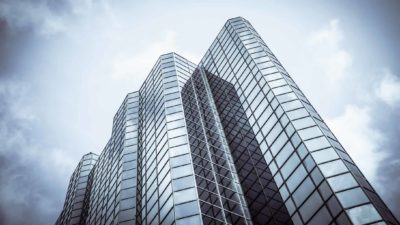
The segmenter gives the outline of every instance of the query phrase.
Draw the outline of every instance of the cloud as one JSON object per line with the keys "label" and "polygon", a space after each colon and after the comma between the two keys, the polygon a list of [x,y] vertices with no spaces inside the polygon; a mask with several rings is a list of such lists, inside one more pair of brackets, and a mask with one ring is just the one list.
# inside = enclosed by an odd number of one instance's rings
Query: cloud
{"label": "cloud", "polygon": [[375,91],[378,98],[388,105],[393,107],[397,105],[400,101],[400,80],[398,77],[391,73],[391,71],[387,69],[384,69],[384,74],[378,86]]}
{"label": "cloud", "polygon": [[58,149],[47,145],[42,136],[38,135],[37,122],[38,124],[37,116],[30,105],[30,95],[31,91],[30,86],[25,83],[15,80],[6,80],[2,79],[0,83],[0,130],[0,143],[2,144],[0,150],[0,181],[1,185],[0,192],[0,224],[49,224],[54,222],[54,216],[59,213],[59,209],[62,205],[59,196],[61,190],[65,189],[65,178],[69,176],[76,162],[68,153],[65,149]]}
{"label": "cloud", "polygon": [[143,51],[138,52],[135,54],[130,56],[124,55],[117,56],[113,63],[113,71],[111,75],[113,79],[131,79],[138,76],[147,76],[155,62],[155,61],[160,55],[176,50],[176,33],[169,30],[166,34],[163,40],[156,42]]}
{"label": "cloud", "polygon": [[310,36],[309,41],[315,51],[314,53],[318,63],[321,65],[326,75],[331,81],[335,81],[340,79],[345,76],[347,70],[352,64],[352,57],[346,50],[341,47],[341,43],[344,39],[344,35],[339,27],[339,19],[334,19],[330,21],[328,26],[324,28],[314,32]]}
{"label": "cloud", "polygon": [[[398,108],[400,101],[400,78],[388,68],[384,69],[382,65],[378,65],[363,72],[365,65],[353,65],[353,57],[345,47],[345,34],[340,27],[339,20],[333,19],[323,28],[311,33],[308,44],[313,50],[311,59],[320,71],[318,77],[312,77],[312,83],[319,83],[319,87],[314,90],[318,97],[323,89],[325,94],[316,102],[329,116],[326,122],[363,173],[394,212],[400,216],[400,195],[397,188],[400,184],[398,173],[400,166],[400,142],[398,138],[400,127],[396,121],[400,116]],[[325,96],[334,96],[327,100]],[[361,56],[358,61],[362,61]],[[370,71],[379,71],[374,73]]]}
{"label": "cloud", "polygon": [[[376,105],[378,91],[372,93],[366,88],[362,88],[357,95],[362,101],[356,103],[354,96],[347,96],[339,102],[334,102],[335,98],[330,100],[331,104],[323,105],[322,109],[326,111],[330,112],[333,102],[338,113],[328,115],[327,123],[342,144],[367,178],[372,182],[376,182],[379,164],[384,157],[379,151],[385,141],[384,134],[374,125],[375,119],[372,115]],[[355,72],[352,62],[353,57],[343,46],[345,34],[340,27],[340,23],[338,19],[333,19],[324,27],[312,32],[309,36],[309,43],[314,50],[312,59],[320,66],[321,72],[320,80],[324,86],[325,94],[332,94],[337,98],[343,91],[338,91],[344,87],[351,88],[355,86],[348,85],[351,79],[356,79],[356,76],[351,77],[347,75]],[[374,80],[364,76],[365,82],[360,84],[373,86]],[[326,99],[323,98],[318,100],[326,103]],[[322,93],[319,87],[315,92]],[[381,83],[386,83],[383,79]]]}
{"label": "cloud", "polygon": [[156,60],[160,55],[172,52],[174,52],[182,55],[189,60],[200,60],[200,57],[195,54],[189,52],[181,49],[178,46],[176,33],[173,31],[167,31],[164,36],[162,40],[154,42],[142,51],[134,51],[135,55],[127,54],[116,56],[113,62],[113,66],[112,70],[111,77],[116,80],[136,79],[139,77],[145,78],[149,73],[151,69],[154,65]]}
{"label": "cloud", "polygon": [[399,78],[386,69],[384,75],[377,80],[370,77],[364,77],[366,82],[363,86],[363,101],[358,103],[350,102],[345,108],[341,114],[327,119],[327,123],[359,168],[376,189],[379,194],[388,204],[391,210],[398,215],[400,215],[400,195],[397,188],[400,184],[400,179],[398,175],[400,168],[400,142],[398,138],[400,131],[400,127],[397,121],[400,116],[398,109],[399,97],[400,96],[399,89],[400,87]]}
{"label": "cloud", "polygon": [[29,29],[34,28],[39,34],[44,35],[49,35],[64,31],[66,29],[65,24],[61,16],[55,15],[49,7],[46,1],[4,1],[0,3],[0,13],[1,17],[7,21],[8,25],[14,32],[23,29]]}
{"label": "cloud", "polygon": [[361,107],[354,105],[347,105],[343,114],[337,117],[328,119],[327,123],[354,161],[368,179],[372,181],[377,181],[377,171],[382,159],[385,158],[385,154],[379,151],[380,148],[385,139],[382,133],[377,129],[373,127],[372,122],[373,119],[371,111],[368,107]]}
{"label": "cloud", "polygon": [[97,2],[90,0],[37,0],[33,1],[25,0],[16,1],[12,0],[6,0],[1,2],[0,3],[0,18],[6,21],[12,32],[16,32],[27,29],[28,30],[32,29],[37,34],[43,36],[49,36],[63,33],[67,33],[74,27],[70,27],[72,21],[78,19],[82,19],[86,17],[90,17],[96,14],[102,13],[110,19],[114,21],[114,16],[108,0],[104,0]]}

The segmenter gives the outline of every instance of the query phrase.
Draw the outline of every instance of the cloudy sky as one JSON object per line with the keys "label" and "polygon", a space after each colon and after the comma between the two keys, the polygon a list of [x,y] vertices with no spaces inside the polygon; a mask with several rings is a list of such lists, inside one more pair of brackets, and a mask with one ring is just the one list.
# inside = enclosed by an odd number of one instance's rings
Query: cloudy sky
{"label": "cloudy sky", "polygon": [[294,1],[282,3],[275,1],[185,1],[181,3],[174,1],[151,1],[141,4],[126,0],[111,1],[71,0],[1,0],[0,5],[0,224],[52,224],[61,210],[69,178],[81,155],[90,151],[100,153],[110,135],[113,115],[127,93],[138,89],[160,54],[174,51],[194,62],[198,62],[227,19],[241,15],[250,21],[323,117],[364,173],[394,212],[400,218],[400,138],[400,63],[400,4],[396,1],[329,1]]}

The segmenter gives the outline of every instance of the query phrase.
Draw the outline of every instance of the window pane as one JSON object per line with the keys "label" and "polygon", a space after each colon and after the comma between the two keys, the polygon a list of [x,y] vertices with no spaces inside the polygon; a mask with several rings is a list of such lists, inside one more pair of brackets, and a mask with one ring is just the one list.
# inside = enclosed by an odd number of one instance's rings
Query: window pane
{"label": "window pane", "polygon": [[181,145],[187,143],[187,138],[184,134],[184,136],[182,136],[174,138],[169,139],[170,148],[171,147]]}
{"label": "window pane", "polygon": [[172,157],[183,154],[188,153],[189,153],[189,147],[186,145],[180,145],[182,146],[178,146],[176,147],[170,148],[170,156]]}
{"label": "window pane", "polygon": [[291,146],[293,145],[289,142],[286,143],[286,144],[279,153],[276,157],[276,159],[275,159],[278,166],[279,167],[281,167],[285,160],[288,159],[288,158],[293,151],[295,149]]}
{"label": "window pane", "polygon": [[192,165],[184,165],[186,166],[176,167],[171,169],[171,175],[173,179],[175,179],[177,178],[186,176],[192,174],[192,168],[191,170]]}
{"label": "window pane", "polygon": [[348,171],[347,168],[341,160],[336,160],[334,161],[318,165],[321,171],[324,175],[326,177],[332,176],[334,175]]}
{"label": "window pane", "polygon": [[183,203],[185,204],[176,205],[175,208],[176,217],[179,218],[180,218],[196,214],[198,213],[198,208],[197,201],[191,201],[193,202]]}
{"label": "window pane", "polygon": [[312,139],[305,142],[306,145],[310,152],[311,151],[312,151],[328,147],[331,145],[325,137],[320,137],[318,138]]}
{"label": "window pane", "polygon": [[311,153],[313,157],[317,164],[323,163],[329,161],[336,159],[340,158],[339,157],[336,152],[333,148],[329,148],[327,149],[318,151]]}
{"label": "window pane", "polygon": [[172,184],[174,191],[176,191],[190,187],[195,187],[194,180],[193,176],[186,176],[188,177],[183,177],[178,179],[174,179],[172,182]]}
{"label": "window pane", "polygon": [[305,177],[307,173],[303,166],[301,164],[290,177],[287,181],[287,185],[290,191],[293,192],[293,191]]}
{"label": "window pane", "polygon": [[323,201],[319,194],[315,191],[302,206],[299,211],[305,221],[307,221],[317,210],[323,203]]}
{"label": "window pane", "polygon": [[299,100],[296,100],[282,104],[282,108],[283,107],[285,111],[289,111],[295,109],[303,107],[303,106]]}
{"label": "window pane", "polygon": [[194,188],[189,188],[191,189],[187,189],[180,191],[175,191],[174,194],[174,200],[175,204],[179,204],[185,202],[195,200],[197,196],[197,194]]}
{"label": "window pane", "polygon": [[304,118],[293,121],[293,124],[296,129],[301,129],[307,127],[309,127],[315,125],[315,123],[311,117],[307,117],[305,118]]}
{"label": "window pane", "polygon": [[328,211],[325,207],[322,207],[318,212],[312,219],[308,224],[309,225],[314,225],[329,224],[332,218],[331,217]]}
{"label": "window pane", "polygon": [[201,224],[201,220],[200,217],[196,215],[197,216],[193,216],[177,220],[176,223],[178,225],[189,225],[187,224],[194,225],[199,225]]}
{"label": "window pane", "polygon": [[172,157],[170,160],[171,167],[175,167],[187,164],[191,162],[190,155],[188,154],[184,154],[186,155],[181,155],[176,157]]}
{"label": "window pane", "polygon": [[290,101],[298,98],[297,97],[292,91],[291,93],[289,93],[277,96],[279,102],[283,103],[284,102]]}
{"label": "window pane", "polygon": [[299,187],[294,193],[293,195],[293,199],[298,206],[308,197],[315,188],[310,178],[307,178]]}
{"label": "window pane", "polygon": [[303,108],[299,108],[301,109],[292,110],[294,111],[287,112],[288,117],[292,120],[307,116],[309,116],[309,113]]}
{"label": "window pane", "polygon": [[352,222],[357,225],[360,224],[364,224],[379,220],[379,219],[382,219],[374,207],[370,204],[366,205],[365,205],[354,208],[347,210],[347,212]]}
{"label": "window pane", "polygon": [[305,140],[316,137],[321,136],[323,135],[320,129],[316,126],[312,127],[297,131],[302,139]]}
{"label": "window pane", "polygon": [[291,172],[297,167],[300,162],[300,160],[297,154],[293,154],[290,158],[285,164],[282,168],[281,170],[282,176],[283,176],[285,180]]}
{"label": "window pane", "polygon": [[368,202],[368,199],[364,193],[361,189],[362,188],[357,188],[353,189],[338,193],[337,196],[340,202],[342,203],[343,207],[347,208],[353,206]]}
{"label": "window pane", "polygon": [[328,179],[328,181],[330,185],[335,192],[353,187],[357,186],[357,183],[353,176],[349,173],[347,173],[345,174],[333,177]]}

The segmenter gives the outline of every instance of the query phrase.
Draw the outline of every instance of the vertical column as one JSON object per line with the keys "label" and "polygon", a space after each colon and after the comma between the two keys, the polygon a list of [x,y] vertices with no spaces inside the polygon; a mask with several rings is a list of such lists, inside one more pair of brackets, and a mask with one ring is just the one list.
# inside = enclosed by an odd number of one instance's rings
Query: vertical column
{"label": "vertical column", "polygon": [[120,192],[117,198],[119,202],[118,219],[120,225],[134,225],[136,216],[136,199],[137,177],[137,160],[138,138],[138,121],[139,99],[139,92],[134,92],[127,95],[125,118],[125,130],[123,150],[120,158],[122,166],[122,171],[120,175],[121,179],[120,188]]}
{"label": "vertical column", "polygon": [[174,208],[176,225],[193,224],[201,224],[198,197],[195,185],[193,169],[191,162],[188,140],[188,136],[184,116],[180,89],[184,80],[188,78],[192,71],[192,69],[186,60],[176,54],[172,54],[173,57],[174,67],[170,74],[163,74],[164,85],[165,112],[166,116],[168,141],[169,161],[171,185],[172,198],[168,202],[169,207]]}
{"label": "vertical column", "polygon": [[61,214],[56,223],[57,224],[80,224],[85,222],[87,214],[91,183],[90,182],[90,175],[98,157],[95,153],[89,153],[84,155],[80,161],[71,178],[63,210]]}
{"label": "vertical column", "polygon": [[[188,61],[173,53],[169,53],[161,56],[149,76],[140,90],[140,106],[139,139],[139,155],[140,183],[138,190],[140,193],[141,221],[137,223],[156,224],[199,224],[198,209],[198,204],[195,197],[198,195],[189,195],[194,188],[186,185],[194,184],[193,174],[190,163],[190,160],[184,161],[185,149],[188,154],[187,137],[184,121],[180,91],[180,87],[190,74],[187,68]],[[197,207],[192,207],[194,203]],[[188,182],[191,178],[192,182]]]}

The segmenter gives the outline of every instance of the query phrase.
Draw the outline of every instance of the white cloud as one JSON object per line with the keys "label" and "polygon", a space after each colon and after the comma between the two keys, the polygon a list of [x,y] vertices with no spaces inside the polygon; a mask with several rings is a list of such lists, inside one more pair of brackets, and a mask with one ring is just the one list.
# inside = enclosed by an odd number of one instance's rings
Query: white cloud
{"label": "white cloud", "polygon": [[167,31],[163,39],[163,40],[156,42],[148,47],[143,51],[136,51],[134,55],[123,55],[117,56],[113,62],[113,71],[111,75],[113,79],[119,80],[122,79],[133,79],[137,80],[140,76],[140,81],[145,79],[153,66],[160,55],[171,52],[175,52],[190,60],[199,60],[200,57],[186,51],[180,50],[176,41],[176,33],[172,31]]}
{"label": "white cloud", "polygon": [[[29,96],[30,86],[24,83],[18,81],[10,80],[3,80],[0,84],[0,97],[5,96],[4,100],[8,107],[7,111],[8,110],[13,119],[17,120],[32,121],[36,119],[36,116],[31,108],[27,103],[28,101],[26,96]],[[1,109],[4,110],[6,109]]]}
{"label": "white cloud", "polygon": [[1,3],[0,4],[0,15],[6,19],[9,26],[13,29],[17,29],[33,27],[39,34],[44,35],[49,35],[65,31],[66,27],[64,22],[61,17],[53,14],[47,5],[47,2],[43,1],[12,1],[8,2],[6,1]]}
{"label": "white cloud", "polygon": [[[308,45],[313,49],[312,58],[313,62],[321,72],[319,76],[320,86],[315,93],[325,92],[334,95],[334,98],[327,102],[326,98],[317,100],[323,111],[331,112],[333,110],[337,110],[335,114],[331,114],[330,118],[326,120],[329,126],[360,169],[372,184],[379,186],[377,174],[378,170],[387,154],[383,146],[389,141],[385,138],[385,134],[376,125],[376,117],[372,113],[379,105],[382,102],[392,107],[400,104],[400,81],[398,77],[386,69],[383,74],[377,81],[369,75],[359,76],[356,68],[352,68],[352,55],[344,48],[345,34],[341,29],[339,20],[334,19],[330,21],[326,27],[311,33]],[[358,91],[353,91],[354,95],[349,95],[350,91],[343,95],[343,100],[334,103],[334,99],[341,95],[340,90],[344,90],[343,87],[350,88],[356,88]],[[352,82],[358,82],[357,86],[352,85]],[[313,77],[313,83],[317,79]],[[326,102],[326,104],[321,104],[320,102]],[[355,76],[350,76],[350,74],[355,74]],[[346,105],[344,108],[340,105]]]}
{"label": "white cloud", "polygon": [[343,34],[339,26],[339,20],[335,19],[331,20],[328,26],[311,34],[310,41],[311,45],[315,51],[314,53],[316,61],[321,65],[328,79],[335,81],[345,76],[346,70],[351,66],[352,62],[352,57],[346,50],[342,48],[341,43],[344,38]]}
{"label": "white cloud", "polygon": [[[340,103],[348,106],[342,109],[341,105],[333,104],[332,99],[326,102],[326,98],[319,100],[329,103],[321,108],[328,112],[332,111],[329,107],[334,106],[341,113],[332,115],[327,121],[329,126],[366,177],[373,183],[377,183],[377,174],[380,164],[384,158],[385,154],[382,148],[387,141],[383,133],[375,125],[376,120],[372,112],[378,106],[381,101],[393,107],[400,102],[400,80],[388,70],[384,70],[384,73],[373,89],[375,80],[366,76],[349,76],[350,72],[358,72],[352,67],[352,56],[343,46],[345,39],[344,33],[340,27],[340,22],[336,19],[332,19],[326,27],[311,33],[309,39],[309,43],[313,50],[313,54],[312,59],[319,67],[323,73],[323,79],[320,80],[325,85],[323,89],[325,92],[330,91],[336,97],[342,93],[337,93],[344,88],[342,87],[355,88],[351,83],[355,79],[359,79],[358,85],[363,85],[363,88],[357,87],[358,92],[354,92],[354,96],[345,95],[345,97]],[[321,88],[318,88],[317,93],[321,93]],[[356,104],[355,94],[357,97],[358,104]]]}
{"label": "white cloud", "polygon": [[0,120],[0,143],[2,143],[2,148],[0,148],[0,155],[6,155],[11,154],[17,149],[19,149],[15,154],[19,156],[22,161],[36,161],[44,167],[54,168],[55,166],[61,169],[59,173],[69,172],[71,167],[73,167],[76,163],[72,157],[68,156],[66,151],[55,148],[43,149],[44,146],[38,147],[38,140],[32,137],[32,133],[34,132],[33,125],[38,122],[38,118],[30,103],[31,99],[30,94],[32,91],[30,86],[24,83],[14,80],[3,80],[0,84],[0,101],[1,99],[4,108],[0,109],[0,115],[2,115],[2,120]]}
{"label": "white cloud", "polygon": [[313,42],[327,44],[329,48],[330,47],[333,48],[337,48],[339,44],[343,39],[343,35],[342,31],[338,28],[339,20],[337,19],[332,19],[329,23],[328,27],[326,28],[320,29],[319,31],[313,32],[311,39]]}
{"label": "white cloud", "polygon": [[109,18],[114,22],[112,10],[107,0],[103,0],[99,2],[95,2],[92,0],[73,0],[57,1],[54,3],[45,0],[29,1],[17,1],[7,0],[0,3],[0,13],[1,17],[5,18],[10,28],[14,31],[26,28],[33,29],[38,35],[48,36],[61,33],[67,33],[70,29],[71,21],[79,17],[92,17],[94,12],[98,14],[101,13]]}
{"label": "white cloud", "polygon": [[329,126],[352,158],[367,178],[372,182],[376,181],[376,175],[379,164],[385,156],[380,152],[378,150],[384,140],[383,134],[379,131],[370,126],[373,119],[369,108],[365,107],[360,107],[353,105],[348,105],[343,114],[337,117],[329,119],[326,121]]}
{"label": "white cloud", "polygon": [[[92,0],[69,0],[68,2],[72,9],[72,11],[74,14],[81,15],[87,14],[90,10],[92,10],[94,6],[93,7],[94,1]],[[105,1],[101,1],[102,4]]]}
{"label": "white cloud", "polygon": [[153,44],[144,51],[137,52],[137,54],[130,56],[123,55],[116,58],[113,63],[113,67],[112,78],[117,79],[124,79],[138,77],[136,76],[146,77],[152,67],[160,55],[176,50],[176,43],[175,45],[176,36],[175,32],[171,32],[167,32],[165,38],[162,40]]}
{"label": "white cloud", "polygon": [[384,70],[384,74],[383,77],[375,91],[377,97],[381,100],[387,104],[391,106],[396,106],[400,101],[400,81],[398,77],[393,74],[388,70]]}
{"label": "white cloud", "polygon": [[[2,223],[9,224],[26,224],[29,219],[33,216],[39,218],[34,220],[29,224],[48,224],[44,221],[52,220],[52,216],[56,215],[60,203],[57,199],[59,195],[60,185],[67,182],[65,178],[69,177],[74,167],[78,162],[75,155],[68,151],[49,146],[47,138],[48,134],[43,134],[39,135],[38,127],[39,123],[38,116],[33,109],[31,96],[32,90],[30,85],[16,80],[8,79],[3,79],[0,85],[0,132],[0,141],[1,145],[0,150],[0,181],[1,185],[0,192],[0,210],[4,216],[1,219]],[[18,215],[24,214],[24,218]],[[62,185],[66,188],[66,184]],[[34,209],[31,205],[35,205]]]}

